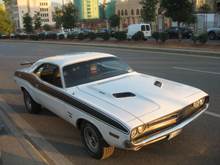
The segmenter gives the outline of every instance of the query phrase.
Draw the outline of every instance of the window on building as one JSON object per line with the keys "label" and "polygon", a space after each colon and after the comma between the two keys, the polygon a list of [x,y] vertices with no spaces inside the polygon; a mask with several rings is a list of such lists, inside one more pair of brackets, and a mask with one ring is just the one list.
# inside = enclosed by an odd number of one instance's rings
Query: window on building
{"label": "window on building", "polygon": [[131,15],[134,15],[134,11],[135,10],[131,9]]}
{"label": "window on building", "polygon": [[138,9],[136,9],[136,15],[139,15],[140,14],[140,10]]}
{"label": "window on building", "polygon": [[128,15],[127,9],[125,9],[125,15]]}
{"label": "window on building", "polygon": [[121,15],[123,16],[124,15],[124,11],[122,9],[121,11]]}

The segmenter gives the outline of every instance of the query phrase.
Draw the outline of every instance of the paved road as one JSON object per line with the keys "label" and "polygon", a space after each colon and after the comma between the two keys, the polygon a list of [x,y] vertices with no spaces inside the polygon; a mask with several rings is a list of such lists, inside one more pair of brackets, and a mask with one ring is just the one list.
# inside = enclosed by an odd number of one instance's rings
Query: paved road
{"label": "paved road", "polygon": [[[35,142],[39,141],[39,144],[44,144],[42,140],[46,142],[43,148],[39,152],[50,162],[51,158],[46,153],[61,155],[68,163],[79,164],[131,164],[174,165],[178,164],[183,165],[194,164],[215,165],[220,164],[220,57],[212,57],[181,54],[171,54],[132,50],[103,48],[98,48],[62,45],[25,43],[8,43],[0,42],[0,98],[7,103],[7,105],[12,111],[7,112],[21,132],[27,133],[35,139]],[[180,82],[200,88],[209,93],[211,98],[211,105],[209,109],[209,113],[203,115],[184,129],[183,133],[170,141],[164,141],[147,146],[136,152],[130,151],[116,150],[114,155],[109,159],[102,161],[95,160],[88,156],[80,142],[79,131],[74,128],[68,123],[48,111],[44,110],[40,115],[32,115],[25,112],[21,92],[16,86],[13,80],[13,74],[16,69],[22,67],[18,64],[25,60],[36,60],[43,57],[76,52],[82,52],[84,51],[94,51],[112,53],[119,56],[131,65],[137,71],[153,75]],[[4,143],[2,140],[0,143]]]}

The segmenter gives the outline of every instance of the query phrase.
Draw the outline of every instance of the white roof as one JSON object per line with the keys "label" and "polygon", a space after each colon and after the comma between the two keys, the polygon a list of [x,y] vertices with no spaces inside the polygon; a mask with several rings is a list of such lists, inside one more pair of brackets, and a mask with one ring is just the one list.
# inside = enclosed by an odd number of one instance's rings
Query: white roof
{"label": "white roof", "polygon": [[105,53],[91,52],[79,52],[81,53],[69,54],[61,55],[49,57],[39,60],[39,62],[44,63],[52,63],[61,66],[65,66],[67,65],[76,63],[86,61],[102,58],[109,57],[116,57],[113,55]]}

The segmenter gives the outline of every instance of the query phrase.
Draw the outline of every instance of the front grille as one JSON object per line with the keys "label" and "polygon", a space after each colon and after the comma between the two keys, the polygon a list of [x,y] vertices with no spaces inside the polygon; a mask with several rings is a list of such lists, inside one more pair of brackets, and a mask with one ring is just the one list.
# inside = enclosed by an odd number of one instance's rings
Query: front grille
{"label": "front grille", "polygon": [[207,96],[205,99],[205,103],[202,107],[196,108],[193,107],[193,104],[190,105],[186,107],[181,110],[165,116],[161,118],[155,120],[149,123],[147,128],[145,131],[145,133],[135,138],[133,141],[136,143],[145,139],[149,137],[159,133],[165,130],[181,123],[182,122],[198,113],[204,109],[209,101],[209,97]]}

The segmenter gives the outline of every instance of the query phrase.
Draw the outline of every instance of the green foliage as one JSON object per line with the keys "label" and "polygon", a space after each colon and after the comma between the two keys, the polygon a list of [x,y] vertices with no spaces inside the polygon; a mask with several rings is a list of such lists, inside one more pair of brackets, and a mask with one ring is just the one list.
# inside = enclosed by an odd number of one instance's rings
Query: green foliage
{"label": "green foliage", "polygon": [[64,34],[59,34],[58,37],[59,41],[60,40],[66,39],[65,38]]}
{"label": "green foliage", "polygon": [[39,39],[43,40],[46,39],[46,34],[44,33],[39,33],[38,37],[39,35]]}
{"label": "green foliage", "polygon": [[120,24],[120,17],[117,15],[115,14],[111,16],[110,17],[109,19],[110,27],[114,28],[119,26]]}
{"label": "green foliage", "polygon": [[153,37],[156,41],[157,43],[159,41],[160,37],[160,33],[158,32],[154,32],[152,35],[152,39]]}
{"label": "green foliage", "polygon": [[88,38],[91,40],[95,40],[97,36],[96,35],[94,32],[89,32],[88,34]]}
{"label": "green foliage", "polygon": [[79,33],[77,37],[79,40],[83,40],[87,38],[86,37],[84,33]]}
{"label": "green foliage", "polygon": [[53,40],[57,39],[57,34],[54,32],[49,32],[48,34],[47,32],[46,39],[53,39]]}
{"label": "green foliage", "polygon": [[163,44],[168,38],[168,33],[166,32],[161,32],[159,35],[160,40]]}
{"label": "green foliage", "polygon": [[144,37],[144,33],[141,31],[139,31],[132,36],[132,40],[138,41],[146,39]]}
{"label": "green foliage", "polygon": [[24,13],[23,19],[24,29],[26,33],[29,33],[33,32],[32,17],[28,14],[30,13],[26,13],[25,15]]}
{"label": "green foliage", "polygon": [[103,32],[102,39],[106,41],[110,39],[111,35],[107,32],[105,32],[104,34]]}
{"label": "green foliage", "polygon": [[13,25],[8,12],[7,11],[3,9],[4,8],[0,6],[0,32],[1,32],[7,35],[11,33],[13,30]]}
{"label": "green foliage", "polygon": [[208,34],[206,31],[205,33],[195,34],[193,34],[192,38],[191,38],[194,44],[198,43],[197,42],[197,41],[202,44],[205,44],[208,40]]}
{"label": "green foliage", "polygon": [[40,15],[40,12],[36,12],[33,18],[34,20],[34,26],[35,30],[37,30],[41,28],[42,22]]}
{"label": "green foliage", "polygon": [[62,23],[64,28],[74,28],[78,19],[78,12],[75,6],[71,3],[68,4],[63,7]]}
{"label": "green foliage", "polygon": [[198,36],[198,40],[201,44],[205,44],[208,40],[208,33],[204,32],[206,33],[202,33]]}
{"label": "green foliage", "polygon": [[161,8],[163,8],[166,16],[172,18],[173,21],[177,21],[179,26],[180,23],[184,23],[189,21],[190,18],[191,20],[194,11],[193,10],[193,4],[188,0],[182,0],[176,1],[178,0],[162,0],[161,3]]}
{"label": "green foliage", "polygon": [[127,39],[127,35],[126,32],[116,32],[114,35],[115,38],[120,41],[125,40]]}
{"label": "green foliage", "polygon": [[50,25],[46,24],[45,25],[44,23],[43,28],[45,31],[50,31],[52,29]]}
{"label": "green foliage", "polygon": [[158,0],[141,0],[140,3],[142,6],[142,11],[141,15],[144,21],[147,22],[151,22],[155,21],[156,16],[156,12],[157,8]]}
{"label": "green foliage", "polygon": [[56,28],[60,28],[62,24],[62,18],[63,12],[62,14],[62,9],[61,9],[57,7],[56,6],[53,16],[54,21],[55,19],[56,24]]}

